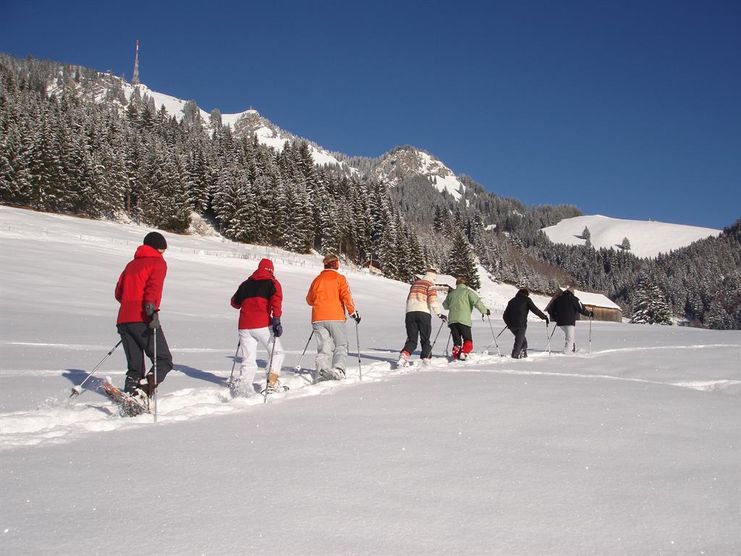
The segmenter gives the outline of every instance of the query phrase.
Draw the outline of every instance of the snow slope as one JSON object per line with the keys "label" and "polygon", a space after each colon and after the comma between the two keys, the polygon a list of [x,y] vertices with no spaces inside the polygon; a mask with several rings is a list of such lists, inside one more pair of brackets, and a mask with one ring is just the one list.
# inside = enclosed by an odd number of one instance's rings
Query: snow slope
{"label": "snow slope", "polygon": [[[529,325],[530,357],[521,361],[497,356],[511,348],[512,336],[506,331],[493,342],[503,325],[496,310],[491,325],[474,314],[475,355],[465,363],[447,364],[444,329],[438,338],[430,368],[391,369],[404,339],[403,316],[407,285],[348,270],[347,274],[363,321],[357,328],[350,322],[351,354],[347,381],[309,385],[306,374],[315,350],[312,344],[299,372],[294,368],[309,335],[309,310],[302,297],[319,268],[318,258],[230,243],[216,238],[166,235],[170,244],[162,321],[177,366],[161,387],[158,424],[149,416],[121,419],[94,389],[70,400],[67,394],[116,342],[113,285],[146,230],[142,228],[0,207],[0,491],[0,554],[126,554],[133,550],[154,554],[732,554],[741,553],[741,468],[737,465],[741,431],[741,332],[607,323],[577,323],[577,355],[549,354],[545,327],[537,319]],[[284,341],[288,354],[282,377],[292,390],[268,399],[229,400],[224,387],[236,345],[236,312],[228,306],[229,297],[265,254],[273,256],[285,292]],[[121,384],[125,359],[118,350],[102,367],[101,374]],[[492,305],[502,305],[512,291],[490,283],[482,292]],[[356,337],[361,345],[362,382],[359,377]],[[557,330],[551,341],[556,350],[564,336]]]}
{"label": "snow slope", "polygon": [[695,241],[720,234],[721,230],[693,226],[650,221],[625,220],[598,215],[590,215],[564,219],[557,224],[542,229],[552,242],[570,245],[583,245],[586,241],[581,237],[585,226],[589,229],[591,243],[596,248],[609,248],[618,249],[624,238],[628,238],[631,247],[630,252],[639,257],[655,257],[660,253],[666,253],[688,245]]}

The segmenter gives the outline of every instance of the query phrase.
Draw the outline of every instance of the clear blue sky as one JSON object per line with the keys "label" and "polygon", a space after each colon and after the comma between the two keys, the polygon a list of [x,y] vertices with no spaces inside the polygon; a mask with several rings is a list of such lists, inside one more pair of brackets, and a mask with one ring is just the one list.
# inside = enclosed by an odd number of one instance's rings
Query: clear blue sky
{"label": "clear blue sky", "polygon": [[491,191],[531,204],[572,203],[589,213],[723,228],[741,217],[741,1],[597,1],[366,1],[144,2],[4,1],[0,13],[0,52],[74,63],[131,77],[135,39],[141,39],[140,79],[154,90],[195,101],[203,108],[235,113],[251,106],[282,127],[331,149],[355,155],[378,156],[398,145],[411,144],[434,154],[459,174],[468,174]]}

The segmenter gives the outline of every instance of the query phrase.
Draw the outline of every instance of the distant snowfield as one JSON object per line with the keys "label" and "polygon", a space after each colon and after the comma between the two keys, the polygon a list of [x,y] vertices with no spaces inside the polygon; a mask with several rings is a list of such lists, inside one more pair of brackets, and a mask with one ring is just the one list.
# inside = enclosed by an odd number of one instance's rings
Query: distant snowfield
{"label": "distant snowfield", "polygon": [[581,238],[585,225],[589,230],[591,243],[596,248],[607,248],[618,249],[626,236],[631,244],[630,252],[639,257],[655,257],[660,253],[666,253],[688,245],[695,241],[720,234],[722,230],[685,225],[648,221],[626,220],[597,215],[591,215],[564,219],[557,224],[542,229],[552,242],[570,245],[583,245],[586,241]]}
{"label": "distant snowfield", "polygon": [[[310,331],[305,292],[320,268],[318,257],[232,243],[219,238],[166,235],[170,245],[161,320],[177,366],[160,388],[158,424],[149,415],[124,420],[95,389],[70,400],[69,393],[117,342],[113,285],[148,228],[30,212],[0,206],[0,491],[0,554],[125,554],[135,550],[155,554],[741,554],[741,468],[737,463],[741,434],[741,332],[580,321],[577,325],[578,354],[562,356],[563,333],[557,329],[549,342],[544,324],[536,318],[529,325],[530,357],[522,361],[498,356],[511,350],[512,337],[501,322],[501,311],[515,288],[485,281],[481,294],[494,311],[491,322],[474,312],[475,354],[465,363],[449,364],[443,355],[449,335],[435,318],[433,333],[440,331],[429,368],[392,369],[404,339],[404,303],[408,285],[349,270],[347,276],[363,320],[358,327],[348,322],[351,350],[346,381],[310,385],[308,374],[315,351],[312,343],[299,371],[295,368]],[[227,301],[264,255],[272,256],[285,293],[284,344],[288,352],[282,375],[292,390],[264,401],[259,397],[230,401],[225,386],[235,349],[237,313]],[[122,384],[125,361],[119,350],[101,367],[100,376]]]}

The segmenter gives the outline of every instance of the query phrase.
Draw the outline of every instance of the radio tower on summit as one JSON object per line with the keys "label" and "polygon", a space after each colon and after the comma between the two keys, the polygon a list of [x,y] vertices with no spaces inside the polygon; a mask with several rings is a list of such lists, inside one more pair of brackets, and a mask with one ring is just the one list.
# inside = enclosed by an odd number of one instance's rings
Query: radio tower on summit
{"label": "radio tower on summit", "polygon": [[134,85],[139,85],[139,40],[136,40],[135,58],[134,65],[133,74],[131,84]]}

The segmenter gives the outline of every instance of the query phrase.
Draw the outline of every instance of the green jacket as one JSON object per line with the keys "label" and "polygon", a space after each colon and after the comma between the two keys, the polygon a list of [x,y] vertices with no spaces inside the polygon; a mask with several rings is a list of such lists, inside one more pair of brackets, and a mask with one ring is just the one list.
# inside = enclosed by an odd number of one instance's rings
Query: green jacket
{"label": "green jacket", "polygon": [[459,284],[455,289],[449,292],[443,303],[443,307],[449,311],[448,320],[448,324],[459,323],[468,326],[472,326],[471,312],[475,306],[483,316],[488,310],[481,300],[477,293],[463,284]]}

